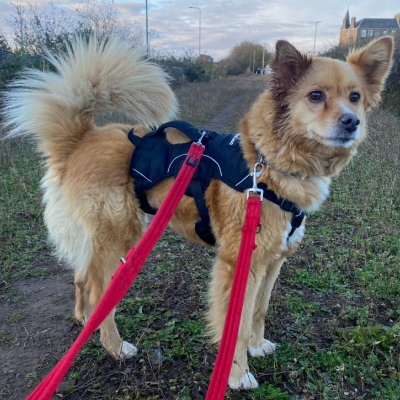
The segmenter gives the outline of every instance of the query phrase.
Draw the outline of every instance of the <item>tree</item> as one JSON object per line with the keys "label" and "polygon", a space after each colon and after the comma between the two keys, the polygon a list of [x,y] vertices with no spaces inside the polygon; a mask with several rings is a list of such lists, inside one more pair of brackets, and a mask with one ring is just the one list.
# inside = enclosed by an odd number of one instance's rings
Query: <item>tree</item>
{"label": "tree", "polygon": [[[139,23],[130,21],[122,18],[116,9],[113,1],[108,0],[100,2],[95,0],[86,0],[85,2],[78,5],[75,10],[77,15],[77,25],[76,30],[79,32],[95,32],[100,37],[118,36],[124,40],[129,41],[133,47],[144,44],[145,38],[145,31]],[[153,29],[148,33],[150,38],[155,36],[155,31]]]}
{"label": "tree", "polygon": [[52,51],[56,51],[63,47],[63,42],[71,35],[74,24],[73,18],[62,10],[59,10],[50,2],[50,12],[46,13],[39,10],[38,6],[28,3],[25,5],[20,5],[12,4],[14,8],[14,13],[11,20],[6,20],[13,31],[14,38],[14,42],[20,51],[30,55],[39,54],[43,54],[46,48]]}
{"label": "tree", "polygon": [[[82,3],[76,3],[75,13],[68,13],[49,2],[50,11],[44,12],[35,4],[17,5],[13,3],[14,11],[12,17],[7,21],[13,32],[14,42],[21,51],[27,54],[43,54],[47,48],[54,53],[64,49],[65,43],[76,33],[87,35],[94,32],[100,37],[118,36],[136,46],[144,44],[145,31],[137,22],[133,22],[123,19],[118,12],[113,2],[109,0],[100,1],[94,0],[87,0]],[[149,36],[154,36],[155,32],[151,31]]]}
{"label": "tree", "polygon": [[5,50],[10,50],[10,47],[7,40],[2,32],[0,32],[0,49]]}
{"label": "tree", "polygon": [[[247,41],[245,41],[237,45],[233,48],[230,53],[226,59],[222,60],[222,63],[226,65],[228,75],[236,75],[240,74],[245,73],[248,68],[253,72],[253,69],[261,69],[271,62],[272,58],[272,54],[265,49],[262,45]],[[264,66],[262,64],[264,54]]]}

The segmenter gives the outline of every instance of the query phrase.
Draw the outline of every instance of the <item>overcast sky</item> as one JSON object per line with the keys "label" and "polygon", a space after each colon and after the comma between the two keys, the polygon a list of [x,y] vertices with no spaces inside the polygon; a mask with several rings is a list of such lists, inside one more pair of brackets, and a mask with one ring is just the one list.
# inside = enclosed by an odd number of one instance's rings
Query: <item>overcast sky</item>
{"label": "overcast sky", "polygon": [[[149,28],[157,31],[158,37],[150,42],[151,47],[163,50],[179,52],[191,49],[198,52],[199,36],[199,9],[189,9],[190,6],[201,8],[201,52],[209,55],[218,60],[226,56],[235,45],[245,40],[253,41],[265,45],[272,50],[277,39],[287,39],[303,51],[313,50],[316,21],[320,21],[317,32],[317,51],[338,39],[341,23],[349,5],[350,15],[358,19],[378,17],[383,18],[393,18],[396,13],[400,12],[400,0],[276,0],[148,0],[148,10]],[[145,27],[145,0],[114,0],[115,5],[124,17],[140,23]],[[6,20],[11,14],[13,9],[9,1],[0,0],[0,28],[7,36],[10,32]],[[53,0],[53,4],[66,9],[73,9],[76,1],[66,0]],[[48,4],[48,0],[33,0],[29,2],[40,6]],[[27,1],[13,0],[13,4],[23,4]]]}

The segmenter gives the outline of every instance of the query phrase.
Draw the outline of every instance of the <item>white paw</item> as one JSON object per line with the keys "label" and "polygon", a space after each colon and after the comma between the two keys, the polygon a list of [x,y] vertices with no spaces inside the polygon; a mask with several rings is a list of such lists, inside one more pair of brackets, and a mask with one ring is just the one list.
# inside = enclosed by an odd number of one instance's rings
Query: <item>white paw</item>
{"label": "white paw", "polygon": [[123,340],[119,359],[128,359],[136,355],[138,350],[137,349],[135,346],[128,342],[124,341]]}
{"label": "white paw", "polygon": [[257,381],[254,377],[250,372],[246,372],[242,378],[238,381],[233,383],[230,379],[229,382],[229,387],[234,390],[247,389],[253,389],[258,387],[259,386]]}
{"label": "white paw", "polygon": [[255,357],[264,357],[267,355],[273,354],[274,353],[276,348],[276,344],[266,339],[263,339],[258,347],[248,347],[249,352],[250,356]]}

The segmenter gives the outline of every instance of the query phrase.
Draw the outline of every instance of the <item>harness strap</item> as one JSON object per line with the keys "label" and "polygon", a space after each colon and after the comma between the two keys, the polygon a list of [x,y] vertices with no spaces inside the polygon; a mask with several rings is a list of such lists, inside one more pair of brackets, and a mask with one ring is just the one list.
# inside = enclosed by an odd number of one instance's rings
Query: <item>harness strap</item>
{"label": "harness strap", "polygon": [[291,224],[292,228],[288,236],[288,238],[292,236],[296,229],[300,227],[305,216],[305,212],[299,208],[292,202],[278,197],[275,192],[268,188],[268,186],[264,183],[259,183],[257,187],[263,190],[263,197],[268,200],[279,206],[283,210],[292,213],[292,217]]}
{"label": "harness strap", "polygon": [[[144,190],[141,190],[141,181],[135,181],[134,190],[135,188],[135,193],[139,201],[140,207],[144,212],[148,214],[155,215],[158,209],[153,208],[149,203],[146,195]],[[153,143],[148,142],[150,141],[145,141],[141,138],[135,135],[134,134],[134,129],[131,129],[128,134],[129,139],[135,146],[139,146],[147,149],[151,149],[153,147]]]}
{"label": "harness strap", "polygon": [[[179,130],[189,137],[190,139],[194,141],[198,141],[201,134],[199,130],[189,123],[185,121],[177,120],[176,121],[172,121],[165,123],[160,126],[154,131],[150,133],[147,135],[148,137],[155,136],[163,134],[165,129],[168,128],[174,128]],[[207,134],[203,137],[207,138],[209,137]]]}
{"label": "harness strap", "polygon": [[205,202],[204,193],[202,189],[200,181],[196,179],[192,179],[189,188],[191,195],[194,199],[195,203],[201,219],[195,223],[195,228],[196,234],[206,243],[213,246],[217,243],[212,231],[210,223],[210,218],[207,206]]}
{"label": "harness strap", "polygon": [[128,134],[128,139],[136,146],[141,147],[147,149],[151,149],[154,147],[154,143],[147,141],[143,140],[141,137],[134,135],[134,129],[131,129]]}
{"label": "harness strap", "polygon": [[300,214],[296,215],[293,212],[293,216],[291,222],[292,228],[288,236],[289,237],[291,237],[295,231],[296,229],[300,227],[305,216],[306,215],[304,211],[301,211]]}
{"label": "harness strap", "polygon": [[140,208],[147,214],[154,215],[156,214],[158,210],[150,205],[146,196],[145,191],[139,189],[139,185],[135,185],[135,192],[137,197],[139,201]]}

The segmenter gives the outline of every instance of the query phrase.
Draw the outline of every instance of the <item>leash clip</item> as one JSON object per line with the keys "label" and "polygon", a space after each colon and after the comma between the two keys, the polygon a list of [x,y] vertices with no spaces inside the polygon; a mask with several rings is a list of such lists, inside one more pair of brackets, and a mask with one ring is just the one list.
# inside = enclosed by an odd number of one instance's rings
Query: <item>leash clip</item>
{"label": "leash clip", "polygon": [[260,195],[261,202],[263,199],[263,195],[264,191],[257,186],[257,178],[261,175],[265,168],[263,164],[260,162],[256,162],[254,165],[253,172],[252,171],[251,175],[253,178],[253,186],[252,188],[247,190],[247,199],[249,198],[251,193]]}
{"label": "leash clip", "polygon": [[199,129],[199,134],[201,135],[199,139],[199,140],[195,143],[204,147],[204,145],[202,143],[203,138],[207,135],[207,131],[205,130],[200,131]]}

